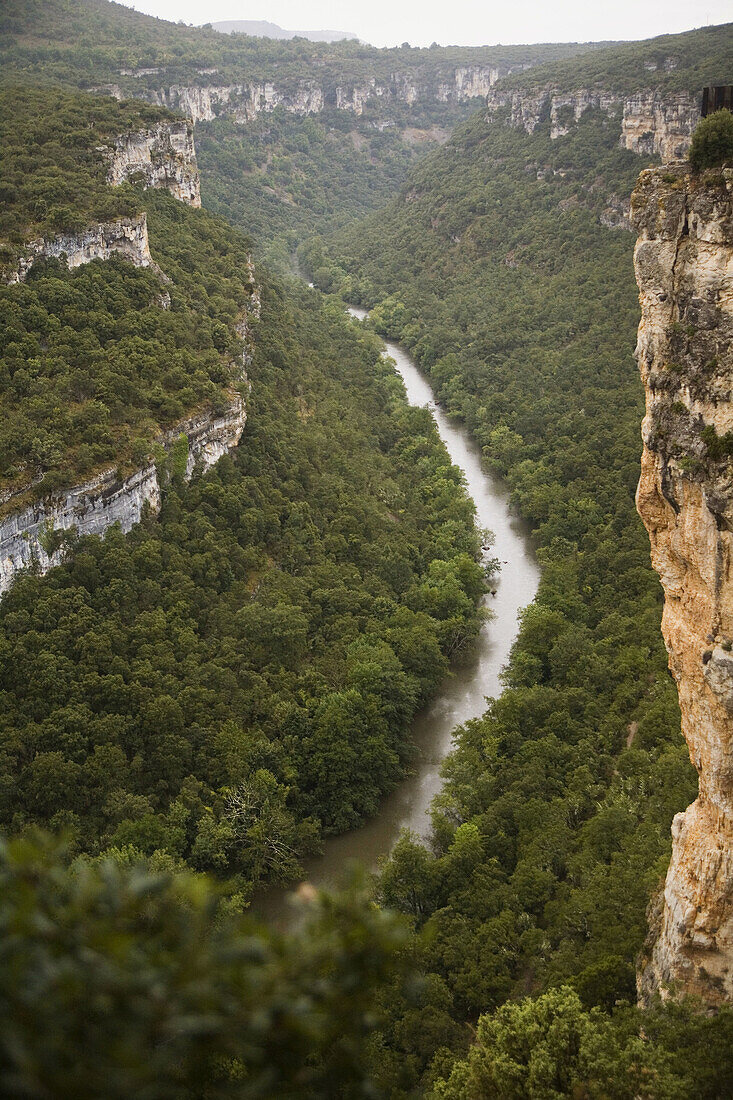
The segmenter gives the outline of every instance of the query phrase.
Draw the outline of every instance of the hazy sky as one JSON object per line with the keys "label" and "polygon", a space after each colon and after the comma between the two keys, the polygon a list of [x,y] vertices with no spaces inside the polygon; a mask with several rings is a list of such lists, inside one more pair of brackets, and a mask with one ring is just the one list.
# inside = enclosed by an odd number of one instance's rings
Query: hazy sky
{"label": "hazy sky", "polygon": [[205,0],[122,0],[137,10],[166,19],[196,24],[225,19],[265,19],[290,29],[332,29],[349,31],[376,45],[395,45],[407,40],[413,45],[428,45],[432,42],[469,45],[555,41],[588,41],[610,39],[635,39],[688,30],[701,25],[733,21],[733,0],[611,0],[605,4],[586,0],[508,0],[479,3],[473,0],[341,0]]}

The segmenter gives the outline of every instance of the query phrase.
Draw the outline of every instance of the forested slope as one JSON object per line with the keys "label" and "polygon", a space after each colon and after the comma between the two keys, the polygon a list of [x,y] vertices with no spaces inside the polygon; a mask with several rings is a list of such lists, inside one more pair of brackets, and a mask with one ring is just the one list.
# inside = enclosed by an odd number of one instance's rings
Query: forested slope
{"label": "forested slope", "polygon": [[[341,831],[369,815],[409,762],[408,722],[447,671],[447,657],[467,644],[478,625],[476,602],[484,587],[472,506],[426,412],[410,410],[374,336],[357,337],[339,310],[330,311],[304,286],[286,292],[260,271],[257,292],[263,303],[248,369],[248,426],[239,451],[187,486],[177,449],[165,459],[163,508],[126,537],[114,528],[102,541],[65,534],[67,563],[46,577],[22,576],[0,605],[2,637],[3,827],[13,833],[35,823],[70,829],[77,850],[96,853],[109,848],[238,876],[241,891],[262,877],[293,875],[301,852],[315,847],[322,831]],[[248,240],[226,223],[161,191],[105,185],[96,144],[109,133],[149,120],[150,110],[68,93],[27,92],[4,105],[11,171],[5,220],[18,237],[125,210],[146,211],[156,268],[136,268],[125,259],[95,260],[71,270],[62,262],[35,262],[25,281],[0,290],[5,353],[0,400],[8,412],[2,440],[7,477],[31,477],[39,497],[103,461],[139,463],[154,444],[156,426],[175,420],[194,403],[218,401],[216,384],[229,382],[229,362],[243,353],[236,326],[253,293]],[[76,179],[82,202],[76,215],[70,197]]]}
{"label": "forested slope", "polygon": [[101,150],[122,132],[138,130],[173,117],[162,109],[55,91],[25,88],[0,91],[0,130],[4,154],[2,232],[3,274],[7,277],[32,238],[53,241],[58,233],[81,239],[88,227],[145,215],[153,264],[142,268],[118,257],[83,265],[71,273],[60,259],[38,259],[24,282],[0,286],[0,411],[0,481],[6,511],[19,508],[19,493],[40,497],[116,462],[123,471],[138,467],[156,452],[162,430],[173,430],[187,413],[225,408],[232,388],[242,384],[242,324],[253,295],[248,241],[202,211],[186,209],[172,196],[128,184],[113,188],[106,183],[108,164]]}
{"label": "forested slope", "polygon": [[[671,818],[694,796],[695,777],[679,732],[678,706],[660,635],[661,593],[649,563],[648,540],[634,509],[643,400],[633,356],[638,315],[629,234],[599,224],[611,196],[628,194],[643,161],[618,146],[619,122],[591,109],[563,136],[550,140],[549,118],[531,135],[507,127],[504,116],[476,115],[412,173],[400,196],[385,211],[330,240],[303,247],[300,257],[319,285],[372,307],[372,324],[410,349],[431,378],[440,401],[465,421],[482,445],[487,464],[504,478],[520,514],[532,523],[544,571],[537,599],[524,617],[500,699],[491,703],[485,716],[459,732],[457,748],[445,767],[446,785],[435,806],[430,847],[403,838],[381,876],[382,900],[410,914],[420,935],[415,947],[429,975],[422,1007],[398,1006],[378,1052],[384,1083],[393,1096],[411,1092],[435,1054],[434,1076],[451,1060],[442,1048],[460,1047],[467,1035],[457,1025],[514,998],[569,982],[585,1004],[611,1011],[618,1000],[635,1000],[634,963],[647,931],[646,906],[659,888],[669,855]],[[486,1048],[448,1096],[508,1095],[489,1089],[493,1034],[518,1058],[519,1027],[533,1028],[549,1009],[540,1002],[523,1023],[486,1025]],[[665,1086],[660,1076],[649,1095],[685,1095],[680,1062]],[[634,1095],[636,1086],[625,1076],[617,1095]],[[557,1086],[560,1094],[573,1091],[572,1074]],[[717,1097],[720,1079],[701,1094]],[[526,1033],[526,1058],[535,1049]]]}
{"label": "forested slope", "polygon": [[281,40],[219,33],[209,26],[195,27],[154,18],[107,0],[7,0],[0,14],[1,58],[5,72],[16,72],[39,83],[64,82],[86,90],[92,83],[115,81],[132,95],[160,86],[161,82],[203,84],[245,79],[257,81],[276,78],[285,85],[316,77],[320,81],[389,79],[395,70],[422,76],[436,82],[455,65],[481,64],[514,67],[571,56],[584,50],[598,48],[598,44],[560,43],[471,47],[454,46],[425,49],[408,46],[380,49],[354,40],[332,43],[314,43],[303,39]]}
{"label": "forested slope", "polygon": [[330,232],[383,205],[396,193],[410,166],[429,150],[447,139],[451,129],[485,99],[490,81],[507,72],[596,48],[590,44],[547,44],[526,46],[450,47],[379,49],[353,41],[328,44],[224,34],[209,29],[165,22],[103,0],[11,0],[0,13],[0,64],[6,81],[53,82],[76,88],[107,90],[110,94],[172,103],[182,114],[195,113],[205,204],[253,237],[256,249],[281,270],[290,270],[294,249],[308,234]]}

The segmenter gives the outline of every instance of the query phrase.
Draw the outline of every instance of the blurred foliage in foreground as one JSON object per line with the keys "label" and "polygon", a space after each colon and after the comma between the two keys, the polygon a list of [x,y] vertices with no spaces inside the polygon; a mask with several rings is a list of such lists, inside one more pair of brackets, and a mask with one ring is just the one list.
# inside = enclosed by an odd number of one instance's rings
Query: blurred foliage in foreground
{"label": "blurred foliage in foreground", "polygon": [[395,919],[376,908],[357,884],[342,895],[311,900],[312,912],[296,941],[261,929],[204,876],[173,874],[119,857],[96,861],[80,858],[70,864],[60,844],[41,834],[0,845],[0,1075],[3,1097],[93,1097],[167,1100],[176,1097],[281,1097],[331,1094],[334,1081],[343,1096],[368,1095],[364,1042],[376,1023],[374,989],[399,971],[403,931]]}

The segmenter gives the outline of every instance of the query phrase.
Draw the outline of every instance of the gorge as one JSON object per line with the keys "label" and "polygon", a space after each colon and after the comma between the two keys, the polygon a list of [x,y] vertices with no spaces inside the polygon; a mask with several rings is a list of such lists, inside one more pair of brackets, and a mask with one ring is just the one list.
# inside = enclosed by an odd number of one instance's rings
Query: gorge
{"label": "gorge", "polygon": [[733,1095],[731,747],[733,614],[730,607],[732,168],[690,173],[682,161],[698,122],[700,88],[730,80],[733,24],[638,42],[423,48],[253,38],[157,20],[109,0],[7,0],[0,12],[0,271],[0,928],[0,1050],[0,1078],[14,1100],[72,1095],[212,1100],[379,1096],[392,1100],[721,1099]]}

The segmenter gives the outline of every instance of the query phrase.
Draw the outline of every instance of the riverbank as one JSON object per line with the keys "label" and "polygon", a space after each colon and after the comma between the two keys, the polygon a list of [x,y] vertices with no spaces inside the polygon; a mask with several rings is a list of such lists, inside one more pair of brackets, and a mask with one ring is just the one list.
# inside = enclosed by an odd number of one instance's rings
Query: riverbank
{"label": "riverbank", "polygon": [[[305,879],[317,887],[337,885],[349,864],[355,861],[374,871],[380,859],[388,855],[403,829],[408,828],[421,837],[427,836],[430,826],[429,809],[442,784],[441,767],[451,749],[456,728],[486,711],[486,699],[501,692],[500,672],[506,663],[518,629],[520,610],[533,600],[540,578],[527,527],[511,512],[504,487],[483,468],[480,450],[465,427],[451,418],[436,404],[429,382],[406,352],[395,343],[385,342],[385,353],[394,360],[411,404],[429,407],[452,461],[464,471],[468,491],[476,506],[478,526],[492,529],[496,538],[490,553],[499,559],[502,569],[493,585],[494,593],[483,598],[493,617],[483,625],[472,654],[447,677],[433,701],[413,719],[411,734],[415,749],[414,772],[383,800],[379,813],[359,828],[326,840],[323,854],[304,862]],[[254,899],[252,910],[266,921],[285,927],[291,922],[293,911],[288,902],[293,886],[266,889]],[[349,314],[359,321],[367,312],[350,306]]]}

